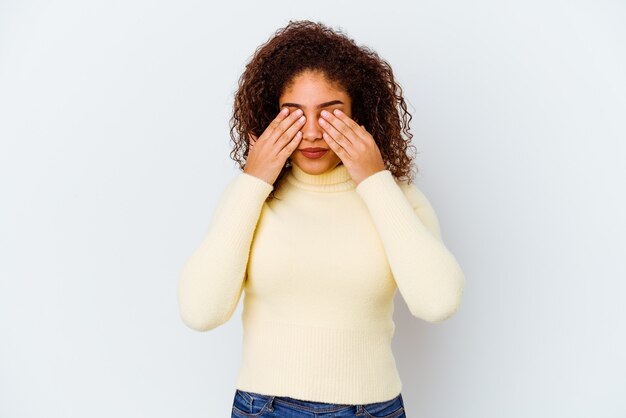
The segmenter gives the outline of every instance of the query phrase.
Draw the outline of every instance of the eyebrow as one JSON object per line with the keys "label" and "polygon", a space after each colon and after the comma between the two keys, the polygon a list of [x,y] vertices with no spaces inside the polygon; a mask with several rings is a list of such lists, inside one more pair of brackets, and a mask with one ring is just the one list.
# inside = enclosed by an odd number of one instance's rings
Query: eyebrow
{"label": "eyebrow", "polygon": [[[344,104],[342,101],[338,100],[333,100],[328,102],[322,103],[316,106],[317,109],[337,104]],[[296,107],[300,108],[305,107],[305,106],[295,103],[283,103],[281,107]]]}

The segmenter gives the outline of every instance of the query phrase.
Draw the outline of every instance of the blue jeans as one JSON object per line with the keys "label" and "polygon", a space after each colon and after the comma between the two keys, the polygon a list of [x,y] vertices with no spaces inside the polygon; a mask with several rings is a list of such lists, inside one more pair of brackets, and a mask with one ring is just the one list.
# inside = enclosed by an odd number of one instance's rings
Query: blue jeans
{"label": "blue jeans", "polygon": [[354,417],[365,418],[406,418],[403,400],[401,393],[391,400],[375,403],[356,405],[324,403],[301,400],[289,397],[263,395],[236,389],[232,409],[231,418],[249,418],[256,417],[279,418],[350,418]]}

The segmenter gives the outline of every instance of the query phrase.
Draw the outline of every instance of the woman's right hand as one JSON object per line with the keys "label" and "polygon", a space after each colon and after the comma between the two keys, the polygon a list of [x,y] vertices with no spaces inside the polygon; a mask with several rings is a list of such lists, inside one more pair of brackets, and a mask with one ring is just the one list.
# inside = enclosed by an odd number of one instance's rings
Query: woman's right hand
{"label": "woman's right hand", "polygon": [[289,113],[289,108],[284,108],[268,126],[259,138],[251,133],[249,135],[250,143],[250,147],[244,170],[248,174],[253,175],[271,184],[275,182],[290,155],[297,149],[302,137],[300,130],[304,124],[305,118],[301,109]]}

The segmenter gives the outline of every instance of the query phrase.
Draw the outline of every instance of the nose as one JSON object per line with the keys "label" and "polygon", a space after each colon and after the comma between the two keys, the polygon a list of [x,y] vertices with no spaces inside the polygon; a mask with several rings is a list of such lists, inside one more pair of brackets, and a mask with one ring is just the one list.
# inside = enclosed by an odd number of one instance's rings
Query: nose
{"label": "nose", "polygon": [[301,129],[303,135],[302,140],[305,141],[310,141],[312,142],[321,139],[323,142],[323,138],[322,134],[323,130],[319,123],[318,119],[321,115],[311,112],[307,113],[305,112],[306,119],[304,124]]}

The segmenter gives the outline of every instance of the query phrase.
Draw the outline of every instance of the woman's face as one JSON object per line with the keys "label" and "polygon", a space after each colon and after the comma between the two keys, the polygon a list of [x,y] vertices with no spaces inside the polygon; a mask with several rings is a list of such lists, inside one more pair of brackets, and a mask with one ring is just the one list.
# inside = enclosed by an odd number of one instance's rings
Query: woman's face
{"label": "woman's face", "polygon": [[[289,107],[291,112],[301,108],[306,119],[301,131],[303,135],[297,150],[292,153],[290,157],[291,162],[309,174],[321,174],[337,166],[342,160],[334,153],[322,136],[323,130],[319,123],[321,111],[325,109],[331,112],[336,108],[341,110],[351,118],[351,99],[345,90],[341,89],[329,83],[320,72],[305,71],[295,77],[293,81],[285,90],[279,99],[279,108]],[[307,157],[301,150],[309,147],[318,148],[323,148],[328,150],[324,155],[318,158]]]}

